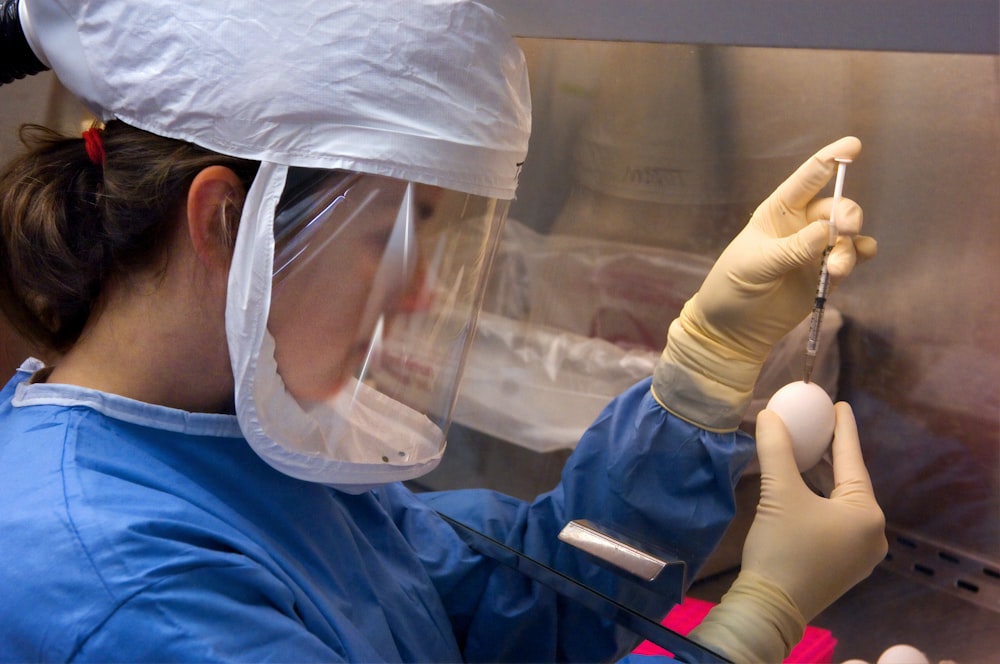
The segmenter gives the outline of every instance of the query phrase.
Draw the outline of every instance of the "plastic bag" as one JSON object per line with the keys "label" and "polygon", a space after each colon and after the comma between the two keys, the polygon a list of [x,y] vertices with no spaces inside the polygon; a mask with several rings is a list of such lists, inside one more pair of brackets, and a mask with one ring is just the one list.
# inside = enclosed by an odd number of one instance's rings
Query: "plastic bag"
{"label": "plastic bag", "polygon": [[[685,302],[698,290],[713,261],[697,254],[577,237],[538,234],[514,220],[508,220],[475,340],[471,347],[454,414],[456,423],[539,452],[573,448],[591,422],[616,395],[652,373],[666,339],[666,330]],[[765,363],[743,422],[751,430],[757,414],[779,387],[802,378],[803,356],[808,330],[808,319],[778,343]],[[823,319],[822,340],[812,379],[834,396],[839,372],[839,355],[835,340],[843,319],[839,312],[829,306]]]}

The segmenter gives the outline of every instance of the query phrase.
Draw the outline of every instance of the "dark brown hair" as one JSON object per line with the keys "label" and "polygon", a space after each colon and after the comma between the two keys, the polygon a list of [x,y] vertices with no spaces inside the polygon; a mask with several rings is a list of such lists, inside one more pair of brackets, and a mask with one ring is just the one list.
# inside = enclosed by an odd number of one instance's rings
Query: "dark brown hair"
{"label": "dark brown hair", "polygon": [[211,165],[229,166],[249,189],[259,163],[222,155],[185,142],[159,136],[112,120],[100,131],[106,157],[104,164],[91,162],[82,137],[66,137],[35,124],[22,127],[21,140],[29,150],[9,163],[0,174],[0,308],[23,335],[44,347],[61,353],[74,345],[109,281],[164,262],[169,237],[186,200],[188,188],[198,172]]}

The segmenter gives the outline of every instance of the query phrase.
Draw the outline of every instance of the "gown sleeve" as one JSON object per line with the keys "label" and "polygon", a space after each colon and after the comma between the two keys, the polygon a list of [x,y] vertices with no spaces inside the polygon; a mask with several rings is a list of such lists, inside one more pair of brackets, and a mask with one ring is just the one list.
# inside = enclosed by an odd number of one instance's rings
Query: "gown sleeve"
{"label": "gown sleeve", "polygon": [[[419,494],[419,505],[410,505],[396,519],[426,565],[446,605],[467,661],[607,661],[633,647],[637,638],[610,625],[589,610],[458,544],[446,551],[442,541],[456,537],[444,521],[431,526],[425,512],[442,512],[547,565],[587,583],[590,587],[613,594],[618,576],[559,542],[557,534],[569,520],[588,519],[670,552],[687,562],[688,583],[718,543],[735,512],[734,486],[753,454],[753,440],[743,432],[711,433],[670,415],[653,399],[647,379],[616,398],[587,430],[565,466],[558,487],[529,503],[486,490],[458,490]],[[661,607],[643,607],[645,611],[664,615],[672,607],[666,599]]]}

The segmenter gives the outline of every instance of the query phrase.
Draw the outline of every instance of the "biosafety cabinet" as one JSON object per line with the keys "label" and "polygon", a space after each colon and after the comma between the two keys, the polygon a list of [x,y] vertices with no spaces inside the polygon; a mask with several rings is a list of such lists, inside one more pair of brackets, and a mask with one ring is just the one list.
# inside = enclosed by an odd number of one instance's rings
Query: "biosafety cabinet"
{"label": "biosafety cabinet", "polygon": [[[874,488],[889,523],[889,555],[873,574],[810,623],[829,636],[822,661],[876,660],[884,649],[903,642],[921,649],[932,663],[949,659],[964,664],[997,660],[1000,641],[1000,272],[1000,5],[991,0],[485,0],[506,18],[528,59],[533,101],[533,134],[466,368],[443,463],[414,488],[491,487],[525,499],[552,488],[581,433],[612,397],[652,372],[670,322],[759,202],[815,150],[843,135],[858,135],[865,148],[847,172],[844,193],[864,207],[865,231],[879,242],[878,258],[859,267],[829,301],[814,380],[854,407]],[[19,122],[33,121],[75,130],[80,116],[49,74],[0,89],[7,141]],[[716,602],[736,575],[741,545],[756,504],[759,479],[752,466],[737,487],[738,516],[713,557],[695,580],[687,596]],[[752,432],[755,414],[779,386],[801,378],[804,328],[784,338],[765,365],[743,427]],[[551,580],[553,571],[466,532],[476,545],[522,571]],[[829,491],[833,475],[826,459],[804,477],[817,492]],[[645,619],[616,604],[617,615],[635,629]],[[569,593],[577,602],[595,600],[579,582]],[[577,523],[579,537],[602,536]],[[664,585],[677,579],[668,565]]]}
{"label": "biosafety cabinet", "polygon": [[[759,202],[816,149],[844,135],[858,135],[865,148],[847,172],[844,193],[864,206],[865,233],[877,238],[880,252],[833,295],[823,329],[819,383],[854,407],[875,491],[889,522],[890,555],[871,576],[812,622],[836,638],[833,662],[857,657],[873,663],[892,644],[908,643],[924,651],[931,661],[992,662],[1000,649],[1000,461],[1000,239],[1000,10],[996,1],[875,1],[491,0],[517,36],[529,62],[533,103],[532,140],[467,369],[444,462],[425,482],[427,487],[488,486],[526,497],[551,488],[579,433],[608,399],[651,369],[672,319],[730,238],[738,232]],[[714,560],[696,581],[690,594],[716,601],[732,579],[758,490],[752,468],[738,489],[743,509]],[[798,329],[775,350],[761,377],[746,427],[774,389],[801,376],[804,338]],[[829,489],[830,470],[821,463],[807,478],[817,490]]]}

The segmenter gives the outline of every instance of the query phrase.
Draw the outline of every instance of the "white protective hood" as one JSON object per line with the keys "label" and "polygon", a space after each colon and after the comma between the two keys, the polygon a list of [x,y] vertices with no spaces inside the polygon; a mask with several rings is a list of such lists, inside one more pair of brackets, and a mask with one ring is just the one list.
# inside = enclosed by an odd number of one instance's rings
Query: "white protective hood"
{"label": "white protective hood", "polygon": [[300,0],[295,2],[204,0],[184,4],[173,0],[21,0],[20,12],[31,47],[67,87],[104,120],[114,118],[162,136],[185,140],[224,154],[272,163],[375,173],[500,199],[513,199],[519,168],[525,157],[530,126],[530,107],[524,58],[494,11],[473,2],[445,0]]}
{"label": "white protective hood", "polygon": [[[284,385],[275,371],[267,328],[274,252],[273,215],[290,167],[340,169],[432,185],[486,199],[512,199],[527,148],[530,125],[530,103],[524,58],[495,12],[477,3],[453,0],[301,0],[297,2],[202,0],[194,4],[167,0],[20,0],[21,20],[31,47],[68,88],[104,120],[116,119],[161,136],[187,141],[220,153],[262,162],[245,204],[230,274],[226,321],[235,381],[237,413],[250,444],[264,459],[287,474],[352,490],[417,476],[435,466],[442,450],[423,429],[423,420],[403,409],[390,410],[373,397],[345,418],[338,403],[314,420],[333,423],[323,433],[346,431],[336,445],[361,452],[318,453],[311,447],[313,426],[289,421],[291,445],[265,432],[259,400],[267,398],[282,419],[298,410],[283,394]],[[395,443],[404,437],[397,430],[409,421],[416,440],[398,463],[379,465],[368,458],[390,457],[367,443],[382,435]]]}

